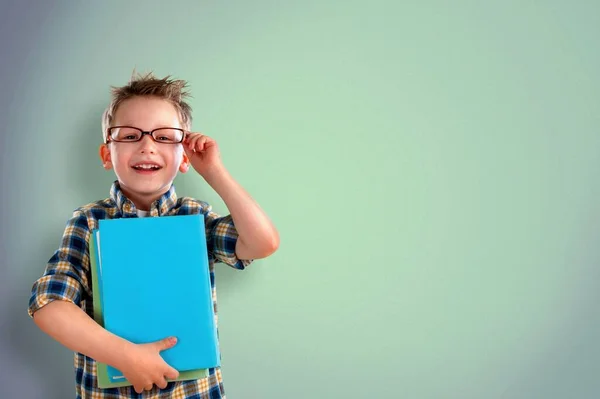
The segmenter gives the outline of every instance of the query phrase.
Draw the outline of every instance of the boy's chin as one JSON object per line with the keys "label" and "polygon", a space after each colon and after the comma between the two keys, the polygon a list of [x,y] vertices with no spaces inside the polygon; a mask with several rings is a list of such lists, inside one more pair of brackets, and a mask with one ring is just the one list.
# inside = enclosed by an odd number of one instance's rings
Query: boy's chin
{"label": "boy's chin", "polygon": [[166,192],[173,182],[166,179],[147,179],[139,178],[137,179],[128,179],[120,180],[120,184],[122,188],[129,192],[129,194],[144,195],[149,195]]}

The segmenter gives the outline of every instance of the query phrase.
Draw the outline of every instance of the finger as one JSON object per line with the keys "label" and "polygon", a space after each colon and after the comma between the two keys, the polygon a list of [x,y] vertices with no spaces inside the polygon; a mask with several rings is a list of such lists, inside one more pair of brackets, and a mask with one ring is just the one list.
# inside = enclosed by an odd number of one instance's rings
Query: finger
{"label": "finger", "polygon": [[186,155],[190,158],[194,155],[194,153],[192,149],[189,144],[189,142],[186,142],[183,146],[184,151]]}
{"label": "finger", "polygon": [[187,132],[185,137],[184,140],[184,147],[185,149],[190,148],[191,141],[195,136],[197,134],[189,132]]}
{"label": "finger", "polygon": [[186,135],[185,140],[183,141],[188,142],[192,140],[190,139],[192,139],[198,135],[198,133],[188,132]]}
{"label": "finger", "polygon": [[165,375],[166,378],[173,380],[179,377],[179,372],[175,369],[171,367],[168,367],[164,375]]}
{"label": "finger", "polygon": [[156,386],[161,389],[165,389],[166,388],[168,384],[167,380],[163,377],[162,377],[155,381]]}
{"label": "finger", "polygon": [[197,135],[191,139],[190,146],[191,149],[195,151],[199,151],[199,149],[197,147],[197,143],[202,137],[203,136],[199,134]]}
{"label": "finger", "polygon": [[150,385],[147,385],[143,388],[147,391],[151,391],[153,388],[153,384],[148,384]]}
{"label": "finger", "polygon": [[217,144],[215,140],[212,139],[207,137],[207,140],[205,144],[204,145],[204,150],[208,150],[208,149],[213,147],[217,148]]}
{"label": "finger", "polygon": [[206,143],[208,142],[208,138],[206,136],[202,136],[197,142],[196,147],[197,151],[204,151],[206,147]]}
{"label": "finger", "polygon": [[185,146],[184,147],[186,151],[190,150],[191,152],[193,149],[193,143],[196,136],[196,134],[194,133],[192,133],[186,138],[185,142]]}
{"label": "finger", "polygon": [[188,131],[186,133],[186,138],[190,138],[203,134],[199,132],[194,132]]}
{"label": "finger", "polygon": [[169,337],[155,342],[155,346],[157,350],[162,351],[171,348],[176,345],[177,341],[178,340],[174,337]]}
{"label": "finger", "polygon": [[141,385],[134,385],[134,389],[136,392],[137,393],[142,393],[144,391],[144,387]]}
{"label": "finger", "polygon": [[185,141],[187,141],[191,138],[198,134],[199,133],[188,131],[186,131],[185,136]]}

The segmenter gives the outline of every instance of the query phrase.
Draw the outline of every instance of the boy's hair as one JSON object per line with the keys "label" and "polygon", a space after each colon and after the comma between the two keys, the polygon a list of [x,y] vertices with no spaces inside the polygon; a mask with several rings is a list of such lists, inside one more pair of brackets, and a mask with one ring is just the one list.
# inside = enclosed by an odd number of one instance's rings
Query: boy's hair
{"label": "boy's hair", "polygon": [[154,96],[168,101],[174,105],[178,112],[183,128],[189,130],[192,122],[192,113],[191,106],[183,99],[190,97],[190,93],[184,89],[188,87],[187,81],[171,79],[170,75],[161,79],[157,78],[151,72],[144,75],[138,74],[138,76],[132,75],[131,79],[127,85],[120,87],[111,86],[112,99],[109,105],[102,115],[102,133],[105,144],[107,140],[107,130],[113,120],[118,106],[125,100],[137,96]]}

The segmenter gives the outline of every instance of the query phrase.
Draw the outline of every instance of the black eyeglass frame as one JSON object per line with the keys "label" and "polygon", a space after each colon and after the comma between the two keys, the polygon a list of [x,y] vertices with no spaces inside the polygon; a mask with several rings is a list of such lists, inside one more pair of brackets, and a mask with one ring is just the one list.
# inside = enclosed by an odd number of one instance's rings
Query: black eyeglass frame
{"label": "black eyeglass frame", "polygon": [[[119,125],[121,126],[112,126],[107,129],[105,141],[107,145],[110,141],[122,143],[131,143],[141,141],[145,135],[149,135],[152,139],[154,141],[161,144],[178,144],[182,143],[185,139],[186,135],[186,130],[179,128],[163,127],[151,130],[152,131],[142,131],[144,130],[133,126]],[[140,136],[138,140],[116,140],[111,137],[111,130],[118,128],[127,128],[134,129],[140,132]],[[174,142],[167,142],[156,140],[152,133],[161,130],[167,130],[165,129],[173,130],[177,130],[182,132],[182,137],[180,141]]]}

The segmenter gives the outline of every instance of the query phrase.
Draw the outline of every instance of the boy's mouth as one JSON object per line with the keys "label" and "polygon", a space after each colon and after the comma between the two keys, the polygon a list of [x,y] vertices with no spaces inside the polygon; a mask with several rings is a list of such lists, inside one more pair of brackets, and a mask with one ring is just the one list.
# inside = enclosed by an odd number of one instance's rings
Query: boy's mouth
{"label": "boy's mouth", "polygon": [[132,168],[137,171],[140,172],[144,173],[148,173],[160,170],[162,168],[160,165],[153,163],[140,163],[132,165]]}

